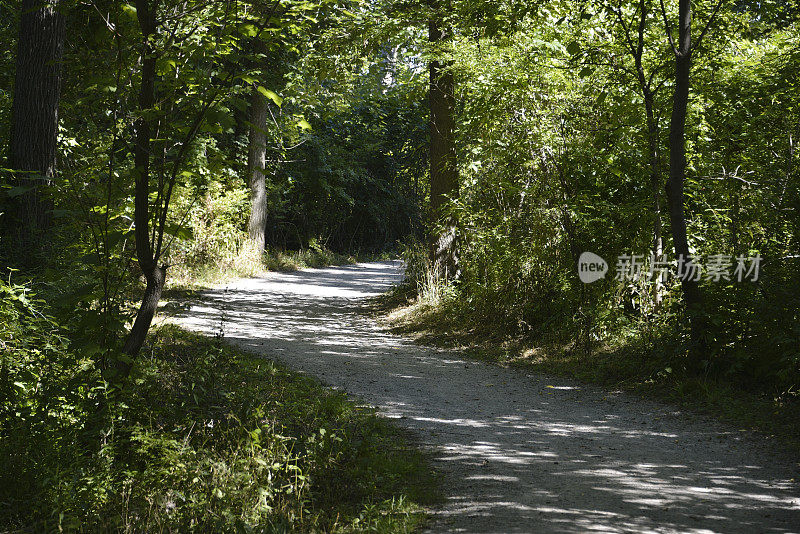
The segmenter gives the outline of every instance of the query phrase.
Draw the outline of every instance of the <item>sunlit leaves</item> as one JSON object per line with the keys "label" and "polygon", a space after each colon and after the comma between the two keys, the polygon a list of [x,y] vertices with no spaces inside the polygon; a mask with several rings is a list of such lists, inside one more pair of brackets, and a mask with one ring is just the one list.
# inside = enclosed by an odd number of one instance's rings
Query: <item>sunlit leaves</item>
{"label": "sunlit leaves", "polygon": [[280,107],[283,103],[283,99],[274,92],[261,86],[258,86],[257,89],[261,94],[268,98],[276,105]]}

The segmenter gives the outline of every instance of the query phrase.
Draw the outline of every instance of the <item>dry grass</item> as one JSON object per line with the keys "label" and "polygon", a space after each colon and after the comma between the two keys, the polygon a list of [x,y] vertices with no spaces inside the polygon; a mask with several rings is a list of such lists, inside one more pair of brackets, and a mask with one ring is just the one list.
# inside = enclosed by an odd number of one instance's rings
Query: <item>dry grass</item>
{"label": "dry grass", "polygon": [[459,309],[457,296],[451,294],[442,299],[438,293],[429,289],[417,296],[413,287],[407,285],[375,301],[371,312],[390,330],[425,344],[458,350],[468,357],[529,372],[567,377],[616,389],[623,389],[709,415],[738,428],[750,430],[775,439],[792,454],[800,454],[800,404],[797,397],[773,396],[761,392],[745,390],[722,377],[690,375],[681,369],[682,357],[673,338],[643,340],[634,338],[611,339],[594,345],[589,349],[574,340],[545,342],[522,335],[507,335],[489,321],[478,324]]}

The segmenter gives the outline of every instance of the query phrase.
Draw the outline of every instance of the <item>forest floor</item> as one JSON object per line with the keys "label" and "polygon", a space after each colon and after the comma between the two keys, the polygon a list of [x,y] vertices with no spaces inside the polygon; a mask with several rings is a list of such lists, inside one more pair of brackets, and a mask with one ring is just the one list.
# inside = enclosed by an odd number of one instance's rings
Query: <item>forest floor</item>
{"label": "forest floor", "polygon": [[530,374],[470,359],[458,352],[424,346],[389,333],[364,311],[369,299],[386,291],[403,278],[401,262],[380,262],[266,275],[258,278],[236,280],[193,296],[195,301],[176,314],[181,326],[209,334],[222,334],[228,342],[279,361],[377,407],[381,413],[412,433],[441,473],[446,502],[432,512],[431,532],[683,532],[800,532],[800,472],[796,463],[757,435],[732,429],[705,416],[680,411],[674,406],[565,379]]}

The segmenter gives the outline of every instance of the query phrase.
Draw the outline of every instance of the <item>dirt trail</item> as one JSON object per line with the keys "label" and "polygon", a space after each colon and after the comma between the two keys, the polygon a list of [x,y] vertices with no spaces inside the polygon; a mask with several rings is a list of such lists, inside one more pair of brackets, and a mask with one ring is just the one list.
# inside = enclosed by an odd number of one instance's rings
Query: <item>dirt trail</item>
{"label": "dirt trail", "polygon": [[757,533],[800,532],[800,478],[797,465],[771,454],[763,442],[700,417],[690,416],[658,403],[609,392],[562,379],[530,375],[461,358],[457,353],[419,346],[384,331],[357,310],[365,298],[379,294],[402,278],[400,262],[382,262],[287,273],[272,273],[262,278],[238,280],[218,290],[209,291],[179,320],[183,326],[208,333],[224,332],[225,340],[280,361],[369,402],[416,434],[420,442],[434,453],[436,467],[443,473],[447,503],[435,513],[431,532],[513,532],[572,533],[603,532]]}

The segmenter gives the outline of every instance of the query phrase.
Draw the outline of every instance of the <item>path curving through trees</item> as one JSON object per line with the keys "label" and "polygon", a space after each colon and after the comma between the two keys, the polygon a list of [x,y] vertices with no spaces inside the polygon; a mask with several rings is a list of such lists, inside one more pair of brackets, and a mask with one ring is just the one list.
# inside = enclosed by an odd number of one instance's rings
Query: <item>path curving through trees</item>
{"label": "path curving through trees", "polygon": [[533,375],[464,359],[458,353],[421,346],[386,332],[358,310],[365,299],[380,294],[402,278],[401,262],[380,262],[285,273],[271,273],[261,278],[239,280],[202,294],[199,301],[178,319],[183,326],[209,334],[223,332],[225,340],[275,359],[367,401],[416,435],[419,442],[433,453],[435,467],[443,473],[446,503],[435,512],[430,532],[532,532],[555,533],[618,532],[700,533],[723,532],[770,533],[800,532],[800,494],[798,466],[771,452],[765,442],[698,416],[681,413],[673,407],[556,378]]}

